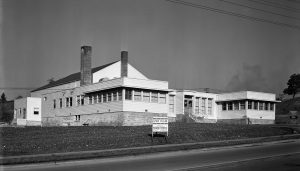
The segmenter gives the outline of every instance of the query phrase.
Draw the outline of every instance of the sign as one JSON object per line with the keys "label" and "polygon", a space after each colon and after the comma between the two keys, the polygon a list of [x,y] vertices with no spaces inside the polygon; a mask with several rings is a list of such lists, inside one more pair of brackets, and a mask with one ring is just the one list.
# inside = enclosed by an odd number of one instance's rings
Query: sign
{"label": "sign", "polygon": [[153,138],[153,133],[156,132],[156,133],[159,132],[166,132],[168,137],[168,117],[153,117],[152,132],[152,136]]}

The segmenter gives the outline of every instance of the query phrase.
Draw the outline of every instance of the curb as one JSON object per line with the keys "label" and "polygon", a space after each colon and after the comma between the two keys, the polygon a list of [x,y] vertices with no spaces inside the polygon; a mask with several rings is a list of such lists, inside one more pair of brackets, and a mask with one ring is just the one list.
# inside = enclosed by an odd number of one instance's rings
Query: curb
{"label": "curb", "polygon": [[151,146],[124,148],[104,150],[86,151],[59,153],[46,154],[28,155],[16,156],[0,157],[0,165],[30,164],[34,163],[49,162],[54,162],[63,161],[84,159],[103,158],[124,156],[133,155],[150,154],[148,153],[165,152],[176,151],[197,149],[213,147],[219,147],[239,145],[268,142],[283,140],[294,139],[300,139],[300,134],[292,134],[290,135],[285,135],[265,137],[253,138],[242,139],[228,140],[219,141],[199,142],[193,143],[175,144],[171,144]]}

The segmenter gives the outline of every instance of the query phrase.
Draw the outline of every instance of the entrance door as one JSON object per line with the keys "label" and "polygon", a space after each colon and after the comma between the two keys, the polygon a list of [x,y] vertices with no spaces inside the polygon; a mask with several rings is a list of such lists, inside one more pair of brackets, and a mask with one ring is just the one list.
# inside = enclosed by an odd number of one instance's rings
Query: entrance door
{"label": "entrance door", "polygon": [[193,108],[193,102],[192,97],[185,97],[184,102],[184,113],[187,114],[192,114]]}

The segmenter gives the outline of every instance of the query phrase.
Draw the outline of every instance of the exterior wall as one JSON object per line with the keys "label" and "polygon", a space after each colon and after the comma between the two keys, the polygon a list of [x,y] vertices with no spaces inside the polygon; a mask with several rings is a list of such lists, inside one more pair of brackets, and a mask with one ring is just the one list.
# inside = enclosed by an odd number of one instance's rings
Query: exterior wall
{"label": "exterior wall", "polygon": [[31,97],[42,97],[43,94],[47,94],[59,91],[70,89],[72,89],[80,86],[80,81],[76,81],[74,82],[65,84],[53,87],[46,89],[33,92],[31,92]]}
{"label": "exterior wall", "polygon": [[168,112],[168,103],[163,104],[157,103],[146,102],[134,101],[130,101],[126,100],[124,101],[123,102],[123,111],[127,111],[142,112],[159,113],[163,113],[167,114]]}
{"label": "exterior wall", "polygon": [[218,101],[227,101],[243,99],[261,100],[264,101],[276,101],[276,99],[275,94],[259,92],[247,91],[241,91],[241,92],[223,93],[218,95]]}
{"label": "exterior wall", "polygon": [[168,88],[168,82],[164,81],[152,80],[139,79],[131,78],[123,78],[123,86],[128,87],[142,88],[146,88],[156,90],[167,90]]}
{"label": "exterior wall", "polygon": [[[101,78],[106,78],[110,79],[119,78],[121,77],[121,62],[119,61],[102,69],[94,73],[93,74],[93,83],[98,83]],[[128,65],[128,78],[146,79],[149,79],[129,64]]]}
{"label": "exterior wall", "polygon": [[[41,125],[41,114],[42,116],[41,109],[41,98],[33,97],[26,97],[28,98],[17,99],[14,101],[15,115],[17,125],[30,126]],[[34,114],[34,110],[35,108],[38,113],[39,114]],[[24,113],[24,108],[26,111],[25,115]]]}

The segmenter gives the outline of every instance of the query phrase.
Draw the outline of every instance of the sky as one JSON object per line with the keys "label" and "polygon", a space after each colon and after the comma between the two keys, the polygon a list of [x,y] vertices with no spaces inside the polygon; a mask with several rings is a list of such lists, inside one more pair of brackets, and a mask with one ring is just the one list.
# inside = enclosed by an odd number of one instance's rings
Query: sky
{"label": "sky", "polygon": [[103,65],[120,59],[120,52],[126,49],[129,53],[129,63],[151,79],[169,81],[169,88],[180,89],[191,89],[208,88],[226,91],[238,91],[245,90],[269,92],[278,94],[282,92],[290,75],[294,73],[300,73],[300,0],[263,0],[259,3],[255,0],[185,0],[178,4],[176,0],[167,1],[163,0],[0,0],[0,93],[5,92],[8,99],[13,99],[20,95],[24,97],[29,95],[30,90],[45,85],[50,78],[59,79],[76,72],[80,72],[80,47],[85,44],[93,47],[92,62],[93,67]]}

